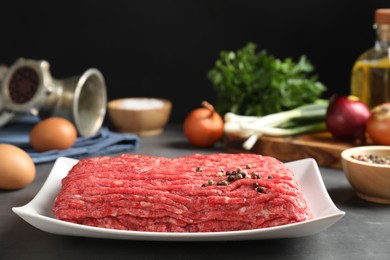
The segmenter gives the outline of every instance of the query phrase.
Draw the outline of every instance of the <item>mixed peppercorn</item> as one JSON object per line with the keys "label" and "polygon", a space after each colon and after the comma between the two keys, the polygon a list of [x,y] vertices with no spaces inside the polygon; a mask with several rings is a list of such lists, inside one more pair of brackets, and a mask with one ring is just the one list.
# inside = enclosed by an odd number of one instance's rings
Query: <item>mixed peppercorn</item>
{"label": "mixed peppercorn", "polygon": [[358,154],[360,155],[351,155],[352,158],[360,161],[369,163],[385,165],[390,165],[390,156],[383,156],[375,155],[371,154],[367,155],[366,154],[362,155]]}
{"label": "mixed peppercorn", "polygon": [[[210,180],[206,183],[201,185],[203,186],[201,187],[211,186],[215,184],[218,186],[226,186],[230,183],[237,180],[244,179],[261,179],[260,174],[254,171],[250,173],[248,173],[248,169],[251,169],[253,167],[249,164],[247,164],[245,168],[247,169],[247,170],[243,170],[241,167],[237,167],[235,171],[227,171],[225,172],[223,168],[220,168],[220,171],[215,175],[218,177],[222,177],[224,172],[227,179],[222,181],[216,182],[212,180]],[[260,183],[256,182],[252,184],[256,191],[260,192],[264,192],[264,187],[259,186],[259,184]],[[198,166],[195,171],[198,172],[204,171],[203,170],[202,166]],[[272,179],[273,177],[268,175],[268,179]]]}

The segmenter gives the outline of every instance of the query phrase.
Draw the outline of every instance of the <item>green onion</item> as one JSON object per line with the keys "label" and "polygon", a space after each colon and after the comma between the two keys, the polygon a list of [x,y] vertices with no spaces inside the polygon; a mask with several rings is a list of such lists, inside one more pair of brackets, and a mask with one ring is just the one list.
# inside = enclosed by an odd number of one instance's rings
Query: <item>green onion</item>
{"label": "green onion", "polygon": [[235,132],[248,139],[243,144],[243,149],[250,150],[254,145],[260,136],[264,135],[273,136],[289,136],[312,132],[317,132],[326,130],[326,125],[325,120],[327,108],[329,104],[328,100],[320,99],[313,103],[301,106],[294,109],[267,115],[262,117],[250,116],[242,116],[234,114],[230,112],[225,115],[225,132]]}
{"label": "green onion", "polygon": [[312,132],[321,131],[325,130],[326,126],[326,122],[318,122],[320,123],[316,123],[299,126],[295,126],[294,128],[284,129],[285,128],[270,127],[266,127],[261,130],[262,134],[272,136],[280,136],[297,135],[299,134]]}

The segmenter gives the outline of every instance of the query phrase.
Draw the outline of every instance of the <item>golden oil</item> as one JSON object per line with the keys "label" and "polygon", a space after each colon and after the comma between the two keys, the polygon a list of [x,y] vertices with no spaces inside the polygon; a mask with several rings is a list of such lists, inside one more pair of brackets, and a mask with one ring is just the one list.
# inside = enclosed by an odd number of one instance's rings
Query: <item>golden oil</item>
{"label": "golden oil", "polygon": [[350,91],[352,96],[353,95],[357,97],[371,108],[379,104],[386,102],[390,102],[390,59],[389,55],[390,41],[390,9],[377,9],[375,15],[375,23],[374,27],[376,31],[376,37],[375,46],[360,55],[354,64],[352,71]]}
{"label": "golden oil", "polygon": [[378,61],[368,61],[360,60],[356,62],[354,66],[352,71],[351,88],[351,94],[358,97],[362,101],[370,107],[386,102],[390,102],[390,63],[388,58],[384,57]]}

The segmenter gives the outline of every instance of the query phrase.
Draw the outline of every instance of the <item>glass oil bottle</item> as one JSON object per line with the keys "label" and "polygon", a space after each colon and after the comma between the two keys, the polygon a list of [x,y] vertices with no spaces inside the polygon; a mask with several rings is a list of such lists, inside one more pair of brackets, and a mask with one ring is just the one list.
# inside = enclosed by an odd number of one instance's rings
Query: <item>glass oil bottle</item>
{"label": "glass oil bottle", "polygon": [[375,19],[374,28],[376,31],[376,38],[374,47],[371,48],[361,54],[355,62],[352,70],[351,83],[351,95],[357,96],[362,101],[367,104],[371,108],[385,102],[390,102],[390,58],[389,54],[390,42],[390,9],[377,9],[375,13]]}

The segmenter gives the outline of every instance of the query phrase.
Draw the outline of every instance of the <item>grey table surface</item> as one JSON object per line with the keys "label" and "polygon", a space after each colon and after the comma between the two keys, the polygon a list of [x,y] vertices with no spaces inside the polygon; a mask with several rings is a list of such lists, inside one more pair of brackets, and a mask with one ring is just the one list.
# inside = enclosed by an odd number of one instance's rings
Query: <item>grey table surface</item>
{"label": "grey table surface", "polygon": [[[304,237],[263,240],[216,242],[169,242],[116,240],[56,235],[42,231],[30,225],[11,211],[12,207],[25,205],[37,194],[47,177],[52,167],[53,163],[37,164],[37,176],[33,183],[25,188],[13,191],[0,191],[0,259],[152,259],[303,259],[390,259],[390,205],[382,205],[363,201],[356,196],[341,170],[320,167],[320,171],[326,187],[330,196],[338,208],[346,212],[345,216],[333,226],[316,234]],[[168,125],[162,135],[142,138],[140,148],[132,153],[173,157],[198,153],[207,154],[225,151],[222,144],[212,149],[197,149],[188,144],[179,125]]]}

